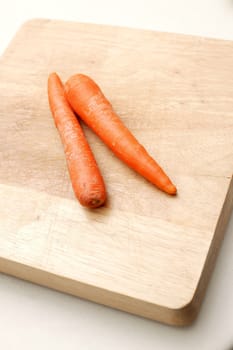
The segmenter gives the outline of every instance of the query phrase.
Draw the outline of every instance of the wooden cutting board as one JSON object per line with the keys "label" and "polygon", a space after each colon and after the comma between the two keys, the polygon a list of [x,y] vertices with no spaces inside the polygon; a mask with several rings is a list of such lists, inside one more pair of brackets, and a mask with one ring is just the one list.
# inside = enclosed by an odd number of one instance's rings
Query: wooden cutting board
{"label": "wooden cutting board", "polygon": [[[183,325],[192,321],[197,314],[232,207],[233,193],[232,179],[233,159],[233,42],[196,37],[98,25],[71,23],[47,20],[32,20],[23,25],[0,61],[0,113],[1,123],[0,134],[1,156],[0,183],[1,211],[0,226],[0,270],[5,273],[119,309],[170,324]],[[93,211],[82,208],[74,197],[67,170],[62,146],[48,107],[47,96],[47,78],[50,71],[58,71],[64,81],[72,74],[80,72],[90,75],[101,87],[125,123],[165,169],[178,187],[178,197],[167,196],[119,161],[91,131],[84,128],[106,182],[109,200],[105,207]]]}

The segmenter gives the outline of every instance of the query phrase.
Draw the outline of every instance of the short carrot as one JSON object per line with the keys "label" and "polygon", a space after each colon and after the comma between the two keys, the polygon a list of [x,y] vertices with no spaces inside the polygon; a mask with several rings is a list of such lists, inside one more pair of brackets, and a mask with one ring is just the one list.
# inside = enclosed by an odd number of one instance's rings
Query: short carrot
{"label": "short carrot", "polygon": [[92,152],[86,139],[78,120],[75,115],[66,99],[63,85],[59,77],[56,73],[50,73],[48,80],[48,95],[50,108],[57,128],[59,132],[64,148],[67,163],[72,185],[76,196],[81,204],[86,207],[93,208],[101,206],[106,201],[106,194],[104,182]]}
{"label": "short carrot", "polygon": [[130,167],[140,174],[155,185],[160,189],[168,194],[175,195],[177,191],[175,187],[169,178],[155,160],[150,156],[146,150],[136,139],[123,123],[114,111],[111,104],[106,98],[96,83],[92,79],[85,75],[81,74],[77,74],[68,79],[65,85],[65,90],[67,98],[71,106],[79,116],[104,142],[116,155]]}

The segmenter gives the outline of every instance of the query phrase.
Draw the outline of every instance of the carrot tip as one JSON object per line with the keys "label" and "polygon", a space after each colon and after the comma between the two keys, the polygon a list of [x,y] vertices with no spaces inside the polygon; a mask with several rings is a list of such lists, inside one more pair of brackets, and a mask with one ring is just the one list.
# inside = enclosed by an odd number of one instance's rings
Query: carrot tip
{"label": "carrot tip", "polygon": [[167,185],[165,190],[168,194],[172,195],[176,195],[177,194],[177,190],[175,186],[171,183],[170,185],[169,183],[168,187]]}

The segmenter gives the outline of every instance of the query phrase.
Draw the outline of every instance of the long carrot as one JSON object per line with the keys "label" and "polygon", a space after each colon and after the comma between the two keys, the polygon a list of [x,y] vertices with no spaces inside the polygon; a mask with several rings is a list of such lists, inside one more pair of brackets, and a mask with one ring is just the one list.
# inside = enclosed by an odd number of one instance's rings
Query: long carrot
{"label": "long carrot", "polygon": [[110,103],[103,94],[99,87],[92,79],[85,75],[81,74],[76,74],[69,79],[65,85],[65,90],[67,98],[71,106],[80,117],[104,142],[117,156],[133,169],[166,193],[173,195],[177,192],[176,188],[168,177],[158,164],[148,153],[145,149],[136,139],[119,118],[114,111]]}
{"label": "long carrot", "polygon": [[82,205],[88,207],[93,208],[101,206],[106,201],[106,194],[104,182],[97,165],[92,152],[88,144],[81,127],[65,96],[64,87],[59,77],[56,73],[50,73],[48,80],[48,95],[50,107],[56,126],[58,130],[64,147],[67,163],[72,185],[76,196]]}

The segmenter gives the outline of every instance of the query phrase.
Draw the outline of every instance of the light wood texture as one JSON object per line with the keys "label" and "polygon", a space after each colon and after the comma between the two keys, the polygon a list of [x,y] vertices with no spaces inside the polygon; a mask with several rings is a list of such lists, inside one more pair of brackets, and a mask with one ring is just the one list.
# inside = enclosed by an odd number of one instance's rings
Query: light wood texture
{"label": "light wood texture", "polygon": [[[23,25],[0,61],[0,113],[1,123],[0,134],[1,156],[0,183],[1,212],[0,223],[0,270],[5,273],[136,314],[174,325],[183,325],[191,322],[197,314],[232,207],[233,193],[232,177],[233,157],[233,42],[123,28],[45,20],[32,20]],[[109,199],[106,207],[91,211],[80,207],[73,194],[68,175],[62,146],[48,107],[47,96],[47,76],[50,71],[57,71],[64,80],[78,71],[87,74],[97,81],[125,123],[165,169],[178,188],[178,197],[171,197],[166,195],[121,163],[89,129],[85,130],[106,182]]]}

